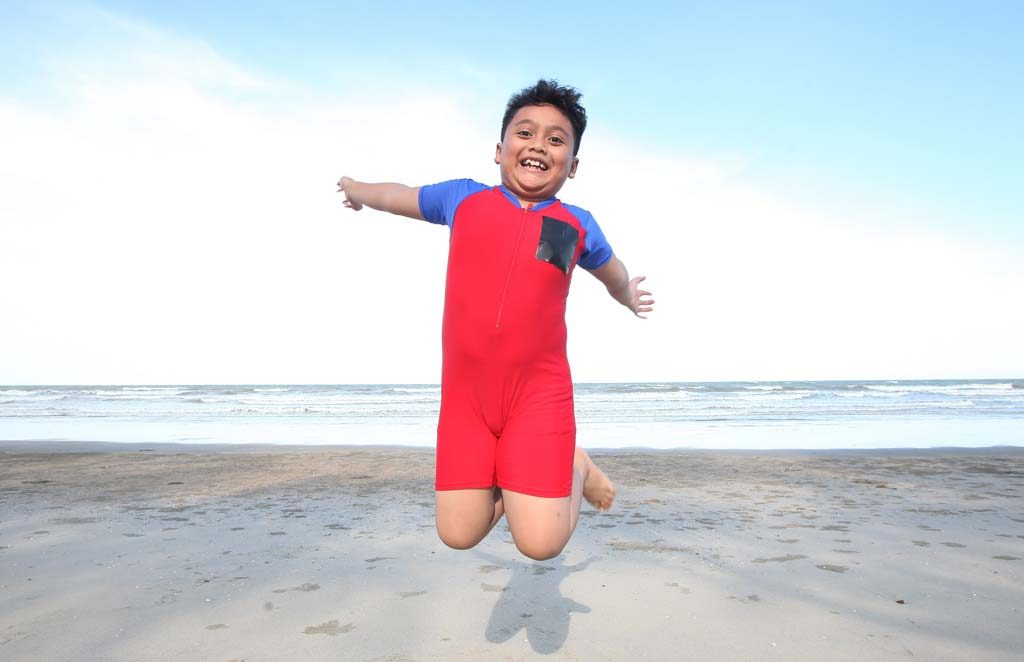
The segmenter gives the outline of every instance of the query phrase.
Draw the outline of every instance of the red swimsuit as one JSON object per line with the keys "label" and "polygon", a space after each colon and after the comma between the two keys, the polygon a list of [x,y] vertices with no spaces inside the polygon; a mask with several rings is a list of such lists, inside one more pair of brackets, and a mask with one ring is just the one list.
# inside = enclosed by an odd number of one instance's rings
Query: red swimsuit
{"label": "red swimsuit", "polygon": [[[462,180],[421,188],[420,207],[428,221],[441,215],[452,228],[447,274],[443,329],[442,393],[437,445],[436,490],[498,487],[536,496],[561,498],[570,494],[575,440],[572,380],[566,354],[565,310],[572,270],[586,250],[590,263],[607,261],[612,252],[589,214],[553,199],[525,209],[500,187],[487,188],[473,182]],[[438,191],[442,187],[462,187],[465,191]],[[598,235],[587,242],[588,232]],[[586,215],[585,224],[576,215]]]}

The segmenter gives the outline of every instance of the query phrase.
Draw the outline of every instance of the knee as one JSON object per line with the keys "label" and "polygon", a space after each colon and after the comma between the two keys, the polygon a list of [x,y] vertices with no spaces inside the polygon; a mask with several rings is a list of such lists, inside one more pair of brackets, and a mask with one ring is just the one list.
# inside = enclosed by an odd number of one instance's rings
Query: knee
{"label": "knee", "polygon": [[542,561],[551,559],[559,555],[564,548],[565,544],[564,542],[553,541],[540,539],[532,539],[528,540],[516,540],[515,543],[521,553],[530,558],[537,561]]}
{"label": "knee", "polygon": [[447,527],[437,526],[437,532],[439,537],[444,544],[454,549],[461,550],[470,549],[479,543],[482,538],[478,536],[476,531],[470,531],[469,529],[461,527]]}

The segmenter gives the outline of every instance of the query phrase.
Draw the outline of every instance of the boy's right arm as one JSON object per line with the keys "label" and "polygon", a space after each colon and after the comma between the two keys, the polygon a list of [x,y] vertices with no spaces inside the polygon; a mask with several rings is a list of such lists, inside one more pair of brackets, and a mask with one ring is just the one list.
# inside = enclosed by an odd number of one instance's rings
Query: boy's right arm
{"label": "boy's right arm", "polygon": [[419,205],[419,187],[415,188],[396,183],[369,183],[356,181],[344,175],[338,182],[338,191],[345,194],[345,206],[357,211],[365,205],[377,210],[400,215],[420,220],[425,220]]}

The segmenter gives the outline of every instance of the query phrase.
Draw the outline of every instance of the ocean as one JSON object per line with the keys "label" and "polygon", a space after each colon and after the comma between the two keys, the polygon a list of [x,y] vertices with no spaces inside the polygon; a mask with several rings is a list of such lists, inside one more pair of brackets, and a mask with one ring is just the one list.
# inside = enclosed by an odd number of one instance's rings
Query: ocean
{"label": "ocean", "polygon": [[[586,448],[819,449],[1024,446],[1024,379],[978,380],[664,383],[582,383],[575,385],[578,443]],[[386,385],[224,385],[0,386],[0,441],[64,441],[308,444],[433,446],[440,394],[438,385],[390,384]]]}

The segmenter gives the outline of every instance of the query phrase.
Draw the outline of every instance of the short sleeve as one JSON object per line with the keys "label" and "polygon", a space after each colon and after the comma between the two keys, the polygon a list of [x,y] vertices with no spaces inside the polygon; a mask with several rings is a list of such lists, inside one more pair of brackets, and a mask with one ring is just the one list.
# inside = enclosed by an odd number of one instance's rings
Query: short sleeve
{"label": "short sleeve", "polygon": [[597,222],[589,212],[581,208],[562,203],[577,219],[585,231],[585,245],[578,262],[579,266],[589,270],[597,269],[609,261],[613,254],[610,246]]}
{"label": "short sleeve", "polygon": [[439,224],[445,224],[452,227],[456,209],[463,200],[470,195],[489,188],[485,185],[470,179],[457,179],[424,186],[419,189],[418,200],[421,214],[429,222]]}

